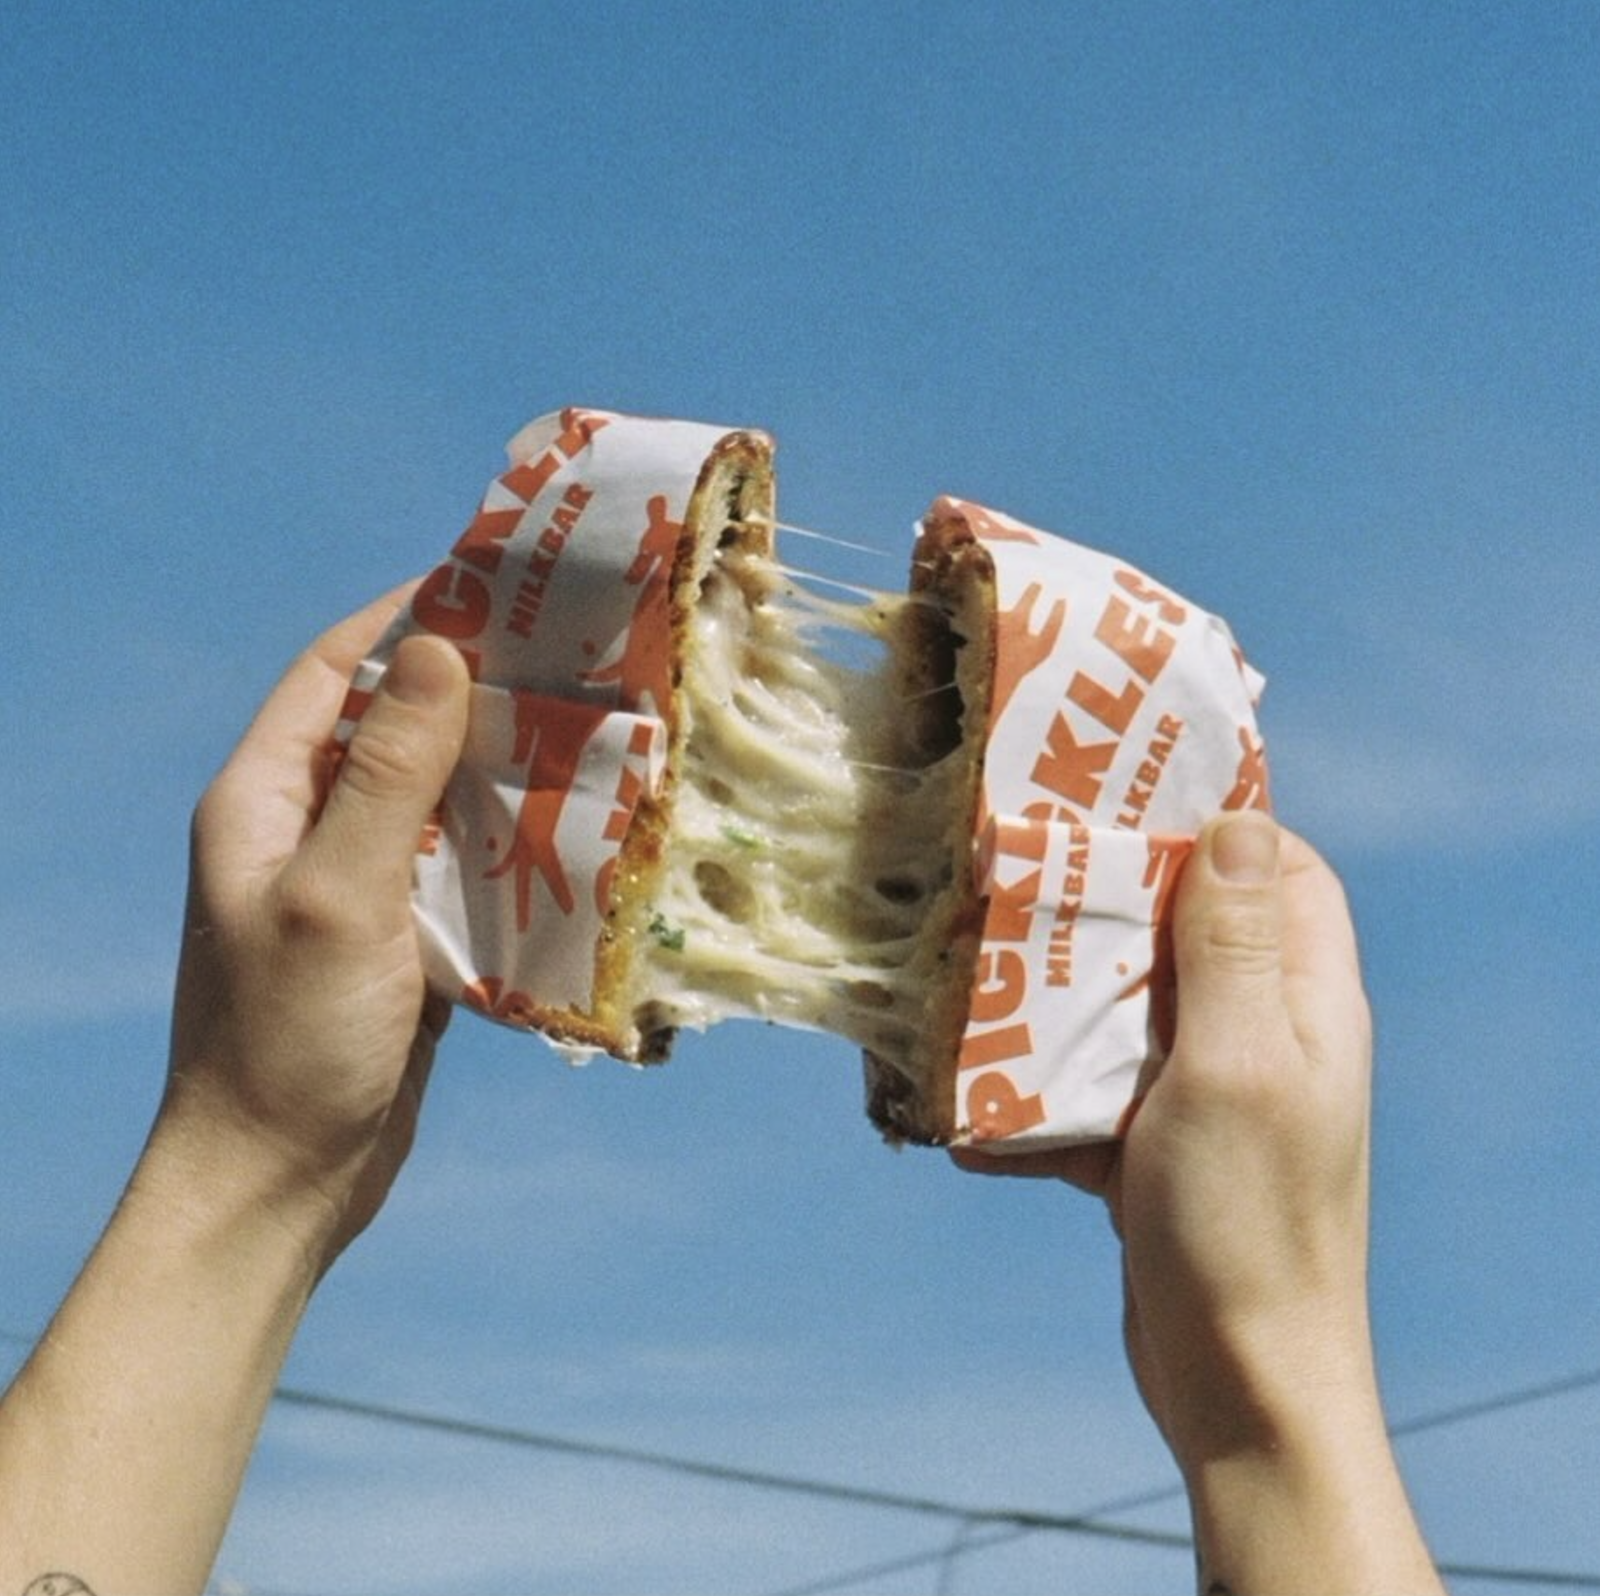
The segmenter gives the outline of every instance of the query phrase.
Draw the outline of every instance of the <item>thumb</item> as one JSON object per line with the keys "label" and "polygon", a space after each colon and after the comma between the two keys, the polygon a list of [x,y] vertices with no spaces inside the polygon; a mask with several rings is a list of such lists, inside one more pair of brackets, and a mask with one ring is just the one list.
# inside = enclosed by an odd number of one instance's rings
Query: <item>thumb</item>
{"label": "thumb", "polygon": [[452,645],[431,636],[412,636],[401,641],[372,700],[353,735],[312,838],[311,849],[337,858],[355,890],[384,894],[408,889],[412,857],[427,821],[437,805],[460,754],[466,731],[469,678],[464,661]]}
{"label": "thumb", "polygon": [[1174,906],[1173,947],[1178,989],[1177,1034],[1173,1054],[1191,1062],[1225,1067],[1256,1042],[1277,1041],[1287,1023],[1283,989],[1283,912],[1280,877],[1280,835],[1276,823],[1262,811],[1247,810],[1221,815],[1203,828],[1184,871]]}

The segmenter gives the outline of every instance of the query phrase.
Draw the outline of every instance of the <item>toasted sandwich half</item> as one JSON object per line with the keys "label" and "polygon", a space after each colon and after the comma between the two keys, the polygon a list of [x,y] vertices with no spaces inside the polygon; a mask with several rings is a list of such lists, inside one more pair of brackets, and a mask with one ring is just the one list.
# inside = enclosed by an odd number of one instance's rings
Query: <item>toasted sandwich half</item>
{"label": "toasted sandwich half", "polygon": [[[866,1055],[869,1114],[891,1136],[945,1142],[956,1134],[953,1085],[983,918],[972,866],[992,662],[993,568],[979,544],[919,545],[907,593],[834,601],[818,597],[777,558],[771,444],[762,434],[736,433],[717,446],[689,502],[670,585],[671,693],[663,707],[667,733],[664,783],[641,800],[622,844],[597,959],[592,1021],[605,1049],[630,1060],[664,1059],[677,1029],[740,1015],[837,1033]],[[844,665],[819,643],[818,632],[844,626],[881,644],[875,666]]]}
{"label": "toasted sandwich half", "polygon": [[423,629],[455,641],[476,680],[466,750],[417,858],[414,905],[431,981],[454,998],[505,1024],[538,1032],[571,1057],[604,1052],[637,1064],[665,1060],[679,1031],[740,1016],[839,1034],[863,1052],[868,1114],[890,1140],[938,1144],[979,1140],[1007,1150],[1115,1135],[1146,1068],[1166,1047],[1172,1010],[1163,925],[1189,837],[1216,808],[1266,803],[1266,765],[1252,710],[1260,684],[1223,623],[1118,561],[961,500],[939,499],[920,526],[904,591],[825,596],[779,555],[771,440],[762,432],[570,409],[525,427],[470,524],[357,674],[340,730],[348,736],[399,637]]}

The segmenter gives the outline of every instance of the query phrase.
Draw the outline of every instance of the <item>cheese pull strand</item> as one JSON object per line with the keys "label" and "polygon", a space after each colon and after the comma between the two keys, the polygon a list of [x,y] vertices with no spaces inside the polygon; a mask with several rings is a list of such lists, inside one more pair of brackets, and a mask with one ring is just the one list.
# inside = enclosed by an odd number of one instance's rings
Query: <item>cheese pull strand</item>
{"label": "cheese pull strand", "polygon": [[887,558],[888,551],[882,549],[772,518],[748,515],[730,520],[727,524],[738,527],[757,527],[785,533],[830,544],[857,552]]}
{"label": "cheese pull strand", "polygon": [[[924,926],[932,901],[951,886],[957,853],[948,836],[957,753],[920,750],[908,738],[906,704],[948,693],[960,709],[953,680],[911,687],[904,659],[906,617],[930,602],[801,571],[735,544],[721,550],[700,587],[681,677],[668,854],[641,926],[634,1018],[641,1031],[712,1024],[733,1015],[834,1032],[892,1061],[917,1057],[930,975]],[[876,644],[877,661],[861,669],[834,657],[817,634],[821,627]],[[799,586],[800,579],[824,582],[855,596],[848,602]]]}

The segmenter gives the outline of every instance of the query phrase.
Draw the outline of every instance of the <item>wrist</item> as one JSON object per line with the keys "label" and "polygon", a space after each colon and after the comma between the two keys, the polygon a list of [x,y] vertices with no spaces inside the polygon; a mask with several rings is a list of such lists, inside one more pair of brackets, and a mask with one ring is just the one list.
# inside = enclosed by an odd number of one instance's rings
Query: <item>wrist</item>
{"label": "wrist", "polygon": [[1236,1316],[1190,1312],[1182,1337],[1167,1332],[1144,1339],[1136,1364],[1153,1411],[1182,1471],[1190,1475],[1216,1459],[1257,1455],[1271,1457],[1313,1440],[1330,1423],[1348,1425],[1361,1415],[1382,1434],[1381,1404],[1363,1291],[1354,1289],[1280,1305],[1272,1312]]}
{"label": "wrist", "polygon": [[220,1125],[203,1135],[204,1117],[168,1097],[120,1203],[74,1285],[8,1395],[0,1424],[0,1466],[19,1479],[48,1478],[52,1488],[0,1504],[0,1583],[12,1569],[19,1581],[69,1554],[70,1566],[96,1569],[96,1588],[152,1592],[202,1588],[287,1350],[320,1273],[327,1207],[286,1187],[271,1160]]}
{"label": "wrist", "polygon": [[277,1281],[288,1296],[309,1297],[333,1250],[344,1207],[336,1195],[344,1183],[315,1176],[291,1148],[280,1146],[276,1138],[215,1107],[203,1107],[192,1094],[168,1094],[129,1183],[123,1206],[158,1214],[165,1235],[177,1246],[247,1258],[263,1280]]}
{"label": "wrist", "polygon": [[1180,1459],[1191,1503],[1203,1592],[1216,1589],[1243,1596],[1253,1592],[1313,1596],[1335,1589],[1350,1596],[1420,1596],[1440,1589],[1409,1505],[1390,1444],[1375,1383],[1360,1377],[1328,1379],[1275,1402],[1270,1418],[1259,1413],[1253,1434],[1230,1448],[1218,1447]]}

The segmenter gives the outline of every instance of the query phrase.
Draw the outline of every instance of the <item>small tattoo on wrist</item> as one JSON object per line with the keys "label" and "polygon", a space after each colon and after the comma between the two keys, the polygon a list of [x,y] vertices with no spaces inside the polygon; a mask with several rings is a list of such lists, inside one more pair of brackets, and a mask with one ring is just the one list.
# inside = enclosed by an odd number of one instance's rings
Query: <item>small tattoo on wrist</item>
{"label": "small tattoo on wrist", "polygon": [[30,1582],[23,1592],[23,1596],[94,1596],[93,1592],[85,1582],[73,1574],[62,1572],[53,1572],[40,1575]]}

